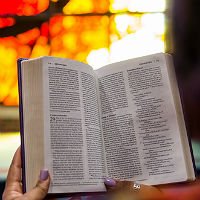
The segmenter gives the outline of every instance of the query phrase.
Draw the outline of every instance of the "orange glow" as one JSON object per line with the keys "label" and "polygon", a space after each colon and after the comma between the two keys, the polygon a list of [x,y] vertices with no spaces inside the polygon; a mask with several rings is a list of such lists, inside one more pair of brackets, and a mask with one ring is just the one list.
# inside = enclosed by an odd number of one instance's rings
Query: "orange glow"
{"label": "orange glow", "polygon": [[[30,16],[32,22],[37,25],[28,29],[24,28],[23,21],[26,17],[18,17],[16,23],[14,18],[6,17],[0,18],[0,31],[7,28],[15,30],[21,30],[21,33],[10,33],[17,36],[4,37],[0,38],[0,103],[7,105],[18,105],[17,72],[16,60],[20,57],[31,58],[48,55],[74,59],[90,64],[95,67],[107,64],[111,62],[134,57],[157,51],[164,51],[165,39],[164,14],[162,14],[166,0],[86,0],[82,1],[78,0],[71,0],[67,2],[61,8],[58,0],[1,0],[0,15],[5,15]],[[50,11],[44,14],[44,17],[36,15],[48,9],[50,2],[52,3]],[[142,14],[134,13],[134,11],[141,11],[148,12],[148,14]],[[151,5],[151,8],[146,5]]]}
{"label": "orange glow", "polygon": [[15,90],[14,94],[13,92],[9,92],[16,86],[16,67],[13,67],[16,65],[15,61],[17,57],[17,52],[15,48],[12,48],[17,46],[17,42],[16,39],[12,38],[8,38],[5,40],[3,42],[1,38],[0,41],[0,63],[1,67],[0,80],[0,102],[4,102],[5,105],[6,103],[6,98],[8,102],[9,100],[9,105],[15,105],[19,102],[18,101],[15,97],[14,99],[13,97],[17,90]]}
{"label": "orange glow", "polygon": [[0,28],[3,28],[8,27],[14,25],[15,21],[15,19],[10,17],[6,17],[8,18],[0,18]]}
{"label": "orange glow", "polygon": [[47,0],[40,0],[35,2],[38,2],[36,3],[37,7],[37,10],[41,12],[45,11],[48,7],[49,5],[49,1]]}
{"label": "orange glow", "polygon": [[[49,55],[49,51],[48,40],[46,37],[42,36],[40,38],[40,33],[39,29],[35,28],[17,36],[18,37],[12,37],[0,38],[0,72],[0,102],[3,102],[4,105],[18,105],[18,99],[17,76],[17,71],[16,60],[20,57],[28,58],[31,57],[45,55]],[[35,47],[32,51],[31,45],[32,45],[35,44]],[[40,53],[35,53],[35,52],[39,52]],[[38,49],[37,51],[34,49]]]}
{"label": "orange glow", "polygon": [[31,56],[30,56],[31,58],[38,57],[46,55],[49,55],[50,51],[50,48],[48,44],[48,39],[46,37],[42,36],[40,36],[37,40],[35,45],[33,49],[32,50]]}
{"label": "orange glow", "polygon": [[[56,56],[66,57],[78,60],[84,62],[86,62],[87,57],[90,51],[93,49],[103,48],[108,47],[109,43],[109,37],[108,33],[109,27],[109,18],[106,16],[83,16],[85,17],[77,16],[64,17],[58,16],[60,17],[53,17],[50,21],[50,33],[51,51],[51,55]],[[58,19],[58,21],[55,20]]]}
{"label": "orange glow", "polygon": [[40,32],[38,28],[34,28],[34,29],[28,31],[24,33],[18,35],[17,38],[19,39],[20,43],[25,44],[31,44],[40,36]]}
{"label": "orange glow", "polygon": [[49,24],[50,28],[49,31],[51,36],[55,36],[61,33],[62,29],[63,16],[54,16],[56,17],[52,17],[50,20]]}
{"label": "orange glow", "polygon": [[122,11],[139,12],[163,12],[166,8],[166,0],[110,0],[110,11],[114,13],[120,12]]}
{"label": "orange glow", "polygon": [[93,11],[93,5],[91,1],[86,0],[87,2],[86,4],[85,1],[75,0],[70,1],[68,4],[67,4],[63,10],[64,13],[69,14],[84,13],[91,13],[89,12]]}
{"label": "orange glow", "polygon": [[0,15],[12,14],[17,15],[24,15],[28,16],[38,14],[42,12],[48,8],[49,4],[49,0],[4,0],[6,1],[1,1],[0,11]]}
{"label": "orange glow", "polygon": [[78,0],[70,0],[68,4],[64,7],[63,12],[66,14],[73,14],[90,13],[103,13],[108,12],[109,4],[109,0],[86,0],[82,1]]}
{"label": "orange glow", "polygon": [[13,86],[10,91],[9,96],[7,96],[4,100],[4,105],[18,105],[19,103],[18,93],[18,89],[17,82],[14,82],[17,84],[13,85]]}
{"label": "orange glow", "polygon": [[17,57],[28,58],[31,54],[31,50],[30,46],[26,45],[19,45],[17,49],[19,49],[17,51],[19,56]]}

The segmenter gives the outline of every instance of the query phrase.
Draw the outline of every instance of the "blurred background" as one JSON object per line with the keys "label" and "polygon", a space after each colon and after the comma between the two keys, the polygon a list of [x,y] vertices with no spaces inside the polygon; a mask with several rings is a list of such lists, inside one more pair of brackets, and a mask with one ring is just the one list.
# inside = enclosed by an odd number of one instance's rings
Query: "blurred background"
{"label": "blurred background", "polygon": [[33,0],[0,0],[0,196],[3,190],[8,168],[10,164],[13,154],[20,144],[19,125],[17,75],[16,60],[21,57],[30,58],[47,55],[70,58],[90,64],[96,69],[103,65],[122,60],[154,53],[159,52],[167,52],[173,54],[174,58],[176,72],[183,104],[188,133],[192,139],[192,145],[197,169],[200,169],[200,61],[200,32],[199,28],[200,10],[200,2],[197,0],[86,0],[82,1],[78,0]]}

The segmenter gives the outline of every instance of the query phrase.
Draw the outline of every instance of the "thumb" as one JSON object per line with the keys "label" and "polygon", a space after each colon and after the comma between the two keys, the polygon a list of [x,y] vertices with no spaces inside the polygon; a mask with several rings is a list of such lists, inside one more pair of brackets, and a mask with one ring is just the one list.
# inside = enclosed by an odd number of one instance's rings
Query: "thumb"
{"label": "thumb", "polygon": [[48,170],[44,169],[40,171],[40,176],[38,181],[35,187],[24,195],[28,198],[27,199],[37,200],[41,200],[44,199],[48,192],[49,187],[50,183],[50,178]]}

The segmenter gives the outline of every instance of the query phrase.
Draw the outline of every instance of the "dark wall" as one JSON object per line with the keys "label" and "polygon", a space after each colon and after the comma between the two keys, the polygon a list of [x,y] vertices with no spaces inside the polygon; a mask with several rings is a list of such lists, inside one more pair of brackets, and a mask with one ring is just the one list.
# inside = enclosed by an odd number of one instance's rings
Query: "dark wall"
{"label": "dark wall", "polygon": [[5,182],[0,180],[0,200],[2,199],[2,194],[5,186]]}
{"label": "dark wall", "polygon": [[200,0],[173,0],[173,19],[172,23],[173,25],[173,29],[174,61],[182,97],[183,99],[185,113],[190,134],[194,138],[200,140],[200,26]]}

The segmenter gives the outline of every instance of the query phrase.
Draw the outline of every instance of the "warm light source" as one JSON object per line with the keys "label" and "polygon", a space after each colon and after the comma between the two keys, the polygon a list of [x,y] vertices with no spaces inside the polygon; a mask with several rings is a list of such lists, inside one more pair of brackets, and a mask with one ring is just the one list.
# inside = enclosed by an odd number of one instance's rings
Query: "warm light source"
{"label": "warm light source", "polygon": [[1,0],[0,3],[1,4],[0,9],[0,15],[24,15],[28,16],[37,14],[41,12],[42,12],[48,8],[49,4],[49,0]]}
{"label": "warm light source", "polygon": [[93,68],[94,69],[98,69],[98,68],[103,66],[109,63],[109,50],[106,48],[102,48],[97,50],[92,50],[87,57],[87,61],[89,65],[90,64]]}
{"label": "warm light source", "polygon": [[131,0],[130,2],[129,0],[127,7],[129,11],[133,12],[137,11],[142,12],[161,12],[165,11],[166,7],[166,1],[164,0]]}
{"label": "warm light source", "polygon": [[67,4],[63,9],[63,12],[66,14],[75,14],[92,13],[104,13],[108,12],[109,8],[109,0],[86,0],[82,1],[78,0],[70,0]]}
{"label": "warm light source", "polygon": [[166,7],[166,0],[111,0],[110,11],[113,12],[125,11],[136,12],[161,12],[165,11]]}
{"label": "warm light source", "polygon": [[[0,29],[7,29],[15,31],[22,29],[20,33],[15,33],[12,35],[12,31],[8,31],[11,35],[0,38],[0,103],[7,105],[18,105],[17,72],[16,60],[20,57],[30,58],[48,55],[69,58],[77,60],[91,64],[95,68],[105,65],[112,62],[158,52],[165,52],[165,20],[166,0],[86,0],[82,1],[78,0],[73,0],[67,1],[59,8],[61,1],[55,0],[7,0],[5,1],[1,0],[0,15],[15,15],[13,16],[5,16],[0,19]],[[30,19],[31,28],[27,29],[23,23]],[[49,11],[45,12],[49,7],[51,5]]]}
{"label": "warm light source", "polygon": [[11,26],[15,24],[15,19],[11,17],[7,17],[3,18],[0,18],[0,28],[3,28]]}

